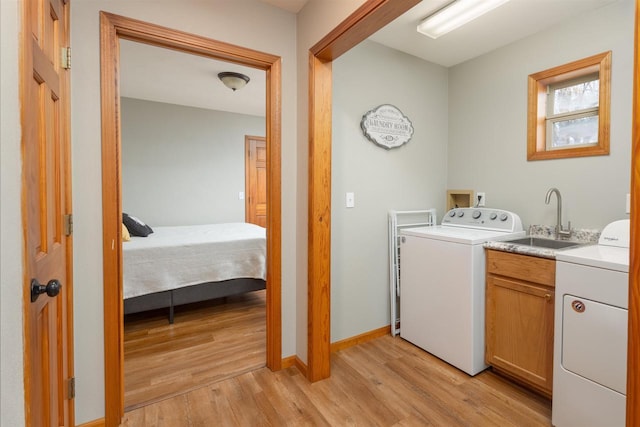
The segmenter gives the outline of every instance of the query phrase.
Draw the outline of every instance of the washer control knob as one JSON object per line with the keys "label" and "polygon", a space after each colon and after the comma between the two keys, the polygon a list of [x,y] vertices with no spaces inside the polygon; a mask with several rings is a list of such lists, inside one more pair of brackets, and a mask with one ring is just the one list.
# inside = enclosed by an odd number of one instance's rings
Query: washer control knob
{"label": "washer control knob", "polygon": [[497,218],[497,214],[494,212],[493,211],[490,215],[490,219],[493,220],[495,220]]}
{"label": "washer control knob", "polygon": [[503,222],[507,220],[508,219],[508,215],[504,213],[500,215],[500,221],[504,221]]}
{"label": "washer control knob", "polygon": [[464,211],[458,211],[457,216],[459,217],[463,217],[464,215]]}
{"label": "washer control knob", "polygon": [[449,216],[451,217],[455,217],[456,213],[454,210],[452,210],[449,212]]}
{"label": "washer control knob", "polygon": [[477,210],[473,212],[472,217],[475,219],[481,218],[480,217],[482,212]]}

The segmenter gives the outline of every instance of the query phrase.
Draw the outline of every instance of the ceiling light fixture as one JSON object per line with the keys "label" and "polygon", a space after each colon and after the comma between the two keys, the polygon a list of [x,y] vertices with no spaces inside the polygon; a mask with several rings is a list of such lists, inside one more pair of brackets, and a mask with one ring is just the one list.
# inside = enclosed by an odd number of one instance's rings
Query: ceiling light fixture
{"label": "ceiling light fixture", "polygon": [[505,3],[510,0],[455,0],[426,18],[417,26],[417,31],[429,37],[435,39],[471,21]]}
{"label": "ceiling light fixture", "polygon": [[222,72],[218,74],[218,78],[222,81],[225,86],[235,91],[243,87],[250,81],[249,77],[243,74],[235,72]]}

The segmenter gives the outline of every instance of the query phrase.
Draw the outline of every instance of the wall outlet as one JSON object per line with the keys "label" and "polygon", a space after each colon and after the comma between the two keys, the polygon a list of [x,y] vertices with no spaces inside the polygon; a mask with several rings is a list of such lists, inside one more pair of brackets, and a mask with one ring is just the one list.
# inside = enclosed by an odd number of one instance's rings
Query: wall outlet
{"label": "wall outlet", "polygon": [[483,192],[477,192],[476,195],[476,206],[480,207],[484,207],[486,204],[486,194]]}
{"label": "wall outlet", "polygon": [[238,195],[238,199],[240,200],[244,200],[245,198],[245,193],[243,192],[239,192]]}

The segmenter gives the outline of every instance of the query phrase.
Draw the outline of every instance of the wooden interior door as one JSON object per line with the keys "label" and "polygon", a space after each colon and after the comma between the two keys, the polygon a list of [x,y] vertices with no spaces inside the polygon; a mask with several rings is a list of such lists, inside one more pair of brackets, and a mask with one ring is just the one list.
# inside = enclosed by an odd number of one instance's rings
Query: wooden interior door
{"label": "wooden interior door", "polygon": [[69,383],[72,373],[72,324],[71,247],[70,228],[65,220],[71,209],[70,187],[69,118],[69,71],[62,66],[69,39],[69,5],[62,0],[26,0],[23,4],[23,65],[21,78],[23,174],[23,207],[25,274],[24,278],[25,376],[25,400],[26,424],[32,426],[69,426],[73,424],[73,384]]}
{"label": "wooden interior door", "polygon": [[267,172],[266,161],[267,157],[266,148],[266,141],[264,137],[245,136],[245,190],[246,194],[245,203],[245,222],[252,223],[266,228],[267,196],[266,192],[267,186]]}

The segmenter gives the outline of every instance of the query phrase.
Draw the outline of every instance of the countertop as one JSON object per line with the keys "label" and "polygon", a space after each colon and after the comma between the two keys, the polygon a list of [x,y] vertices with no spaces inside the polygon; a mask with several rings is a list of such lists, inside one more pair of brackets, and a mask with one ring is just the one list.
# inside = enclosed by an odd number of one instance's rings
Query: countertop
{"label": "countertop", "polygon": [[[507,252],[539,257],[544,258],[555,259],[557,252],[576,248],[576,246],[560,249],[554,249],[515,244],[502,241],[492,241],[484,243],[484,248],[491,249]],[[580,244],[585,245],[597,244],[600,234],[600,230],[580,229],[572,229],[572,236],[565,241],[574,241]],[[553,226],[535,225],[531,225],[526,236],[538,237],[550,239],[554,239],[555,233]]]}

